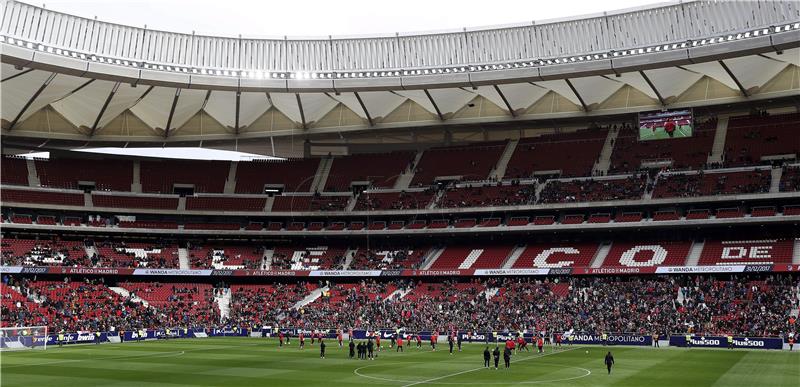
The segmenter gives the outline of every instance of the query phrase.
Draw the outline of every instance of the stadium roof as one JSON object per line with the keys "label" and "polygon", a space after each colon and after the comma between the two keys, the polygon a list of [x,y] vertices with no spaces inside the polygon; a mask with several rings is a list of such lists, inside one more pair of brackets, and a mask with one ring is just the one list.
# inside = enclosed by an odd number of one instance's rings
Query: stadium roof
{"label": "stadium roof", "polygon": [[109,144],[166,142],[229,141],[299,135],[305,138],[349,132],[388,134],[397,129],[603,116],[669,107],[724,104],[798,96],[800,89],[800,11],[795,2],[701,2],[679,3],[539,24],[435,34],[311,40],[223,38],[153,31],[76,17],[13,1],[3,1],[4,17],[0,27],[2,54],[2,136],[22,141],[69,140]]}

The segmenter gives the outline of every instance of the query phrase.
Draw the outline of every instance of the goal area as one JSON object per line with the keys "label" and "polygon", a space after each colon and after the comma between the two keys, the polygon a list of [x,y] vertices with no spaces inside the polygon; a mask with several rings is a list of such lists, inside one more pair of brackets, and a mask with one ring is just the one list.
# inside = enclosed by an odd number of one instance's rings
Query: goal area
{"label": "goal area", "polygon": [[48,327],[44,326],[30,326],[26,327],[4,327],[0,328],[0,351],[22,350],[29,349],[46,349],[48,338]]}

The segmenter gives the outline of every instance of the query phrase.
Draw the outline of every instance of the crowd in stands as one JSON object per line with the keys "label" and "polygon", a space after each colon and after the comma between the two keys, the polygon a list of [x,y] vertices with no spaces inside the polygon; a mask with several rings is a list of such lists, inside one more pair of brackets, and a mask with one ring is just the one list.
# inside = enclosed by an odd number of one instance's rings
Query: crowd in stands
{"label": "crowd in stands", "polygon": [[48,266],[53,265],[71,267],[90,267],[97,263],[96,258],[90,259],[87,255],[82,241],[65,241],[54,238],[50,240],[13,239],[7,238],[3,238],[0,242],[2,249],[2,265],[25,266]]}
{"label": "crowd in stands", "polygon": [[435,197],[437,192],[432,186],[422,191],[381,192],[365,192],[360,194],[354,207],[354,211],[400,210],[419,209],[423,209],[427,207]]}
{"label": "crowd in stands", "polygon": [[539,201],[542,203],[562,203],[596,201],[623,200],[634,200],[641,199],[647,185],[647,175],[643,174],[639,175],[635,175],[622,179],[600,180],[590,179],[566,181],[557,180],[548,182],[540,193]]}
{"label": "crowd in stands", "polygon": [[[370,329],[403,327],[409,330],[511,330],[562,331],[658,333],[737,334],[752,336],[773,336],[796,330],[791,313],[798,305],[799,277],[785,274],[725,276],[700,276],[620,277],[497,278],[431,282],[418,280],[378,281],[371,279],[355,283],[319,284],[230,285],[232,299],[230,316],[221,322],[250,326],[288,326],[312,329],[353,327]],[[139,327],[213,325],[220,322],[219,311],[213,300],[214,290],[211,285],[127,282],[118,285],[132,293],[127,299],[110,290],[101,279],[77,281],[43,281],[4,277],[2,304],[5,325],[48,325],[53,330],[129,329]],[[302,307],[294,307],[312,291],[323,285],[327,286],[321,297]],[[134,301],[139,298],[148,301],[149,307]]]}

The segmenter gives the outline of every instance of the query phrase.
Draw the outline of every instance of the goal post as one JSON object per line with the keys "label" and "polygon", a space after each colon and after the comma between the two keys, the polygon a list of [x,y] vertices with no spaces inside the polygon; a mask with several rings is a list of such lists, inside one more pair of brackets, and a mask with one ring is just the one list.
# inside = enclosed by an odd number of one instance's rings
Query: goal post
{"label": "goal post", "polygon": [[28,327],[0,327],[0,351],[20,350],[29,349],[47,349],[47,344],[49,331],[47,326],[30,326]]}

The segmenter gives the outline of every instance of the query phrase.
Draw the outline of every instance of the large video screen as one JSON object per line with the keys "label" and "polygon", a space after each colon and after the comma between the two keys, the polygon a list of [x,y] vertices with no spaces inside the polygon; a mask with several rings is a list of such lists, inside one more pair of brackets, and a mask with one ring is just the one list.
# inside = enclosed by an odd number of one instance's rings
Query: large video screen
{"label": "large video screen", "polygon": [[639,126],[639,141],[691,137],[693,132],[693,114],[691,109],[683,109],[679,110],[666,110],[640,113],[638,118]]}

